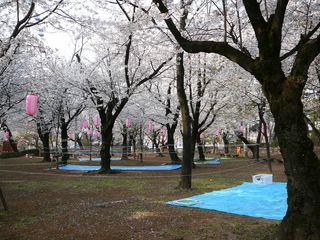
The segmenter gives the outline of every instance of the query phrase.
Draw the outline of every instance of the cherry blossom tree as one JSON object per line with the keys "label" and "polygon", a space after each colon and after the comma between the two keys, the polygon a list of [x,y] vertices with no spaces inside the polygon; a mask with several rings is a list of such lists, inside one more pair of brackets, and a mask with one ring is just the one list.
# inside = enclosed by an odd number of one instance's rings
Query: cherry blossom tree
{"label": "cherry blossom tree", "polygon": [[[319,5],[314,2],[306,10],[307,14],[301,16],[296,10],[300,2],[295,1],[281,0],[274,1],[274,6],[268,7],[268,15],[263,11],[263,7],[256,1],[244,0],[243,5],[253,31],[257,45],[256,52],[250,53],[228,42],[226,38],[222,41],[210,39],[193,39],[181,33],[171,17],[165,4],[160,0],[153,0],[161,13],[167,15],[165,19],[167,26],[179,44],[185,51],[193,53],[203,52],[220,54],[237,64],[250,73],[259,81],[270,106],[271,111],[275,120],[275,129],[283,159],[288,181],[288,208],[286,216],[282,222],[279,235],[279,239],[320,239],[320,222],[318,218],[320,195],[320,167],[319,160],[313,149],[313,143],[308,137],[308,130],[304,118],[301,97],[303,90],[308,79],[308,68],[320,51],[319,18]],[[301,29],[293,28],[293,22],[305,27]],[[284,62],[288,63],[285,69]],[[240,17],[246,18],[246,14]]]}

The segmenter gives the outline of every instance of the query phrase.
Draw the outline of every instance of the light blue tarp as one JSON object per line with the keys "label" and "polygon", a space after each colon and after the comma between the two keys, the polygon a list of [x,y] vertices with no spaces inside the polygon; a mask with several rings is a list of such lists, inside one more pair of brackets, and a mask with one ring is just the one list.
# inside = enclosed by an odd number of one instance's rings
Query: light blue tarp
{"label": "light blue tarp", "polygon": [[241,185],[230,188],[198,195],[183,199],[167,202],[167,204],[214,210],[230,213],[248,216],[277,220],[282,220],[287,210],[287,198],[286,183],[275,183],[263,185],[263,184],[244,183]]}
{"label": "light blue tarp", "polygon": [[[160,166],[111,166],[111,169],[114,170],[132,170],[132,171],[136,170],[140,171],[144,171],[148,170],[151,171],[156,170],[154,171],[161,170],[175,170],[181,168],[181,165],[162,165]],[[95,166],[81,165],[69,164],[67,165],[59,166],[59,169],[64,170],[85,170],[83,171],[99,170],[100,168],[100,166]]]}
{"label": "light blue tarp", "polygon": [[[121,160],[121,157],[111,157],[112,162],[113,161],[117,161]],[[101,158],[99,157],[92,157],[91,160],[94,161],[101,161]],[[79,158],[80,161],[87,161],[91,159],[87,157],[85,158]]]}
{"label": "light blue tarp", "polygon": [[220,159],[210,159],[212,160],[200,161],[195,161],[194,163],[198,165],[199,164],[220,164]]}

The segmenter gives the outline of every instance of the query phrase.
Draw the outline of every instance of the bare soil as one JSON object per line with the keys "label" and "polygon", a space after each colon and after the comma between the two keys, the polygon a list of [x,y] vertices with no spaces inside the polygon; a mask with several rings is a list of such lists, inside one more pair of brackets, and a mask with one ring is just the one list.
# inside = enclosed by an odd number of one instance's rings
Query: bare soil
{"label": "bare soil", "polygon": [[[217,165],[198,165],[193,171],[193,189],[186,191],[178,188],[180,170],[168,171],[123,171],[119,173],[110,175],[99,175],[94,172],[88,173],[77,171],[48,170],[55,164],[42,163],[40,158],[28,158],[0,159],[0,186],[6,199],[9,210],[4,211],[0,202],[0,240],[14,240],[75,239],[80,240],[94,239],[98,240],[107,239],[115,240],[138,239],[148,240],[159,239],[185,240],[212,239],[222,240],[227,239],[245,240],[256,239],[274,239],[274,235],[280,222],[258,218],[247,217],[215,211],[172,206],[164,204],[164,202],[215,190],[229,187],[251,180],[252,175],[259,173],[268,173],[267,163],[263,162],[257,162],[251,159],[239,158],[228,159]],[[150,155],[142,164],[136,160],[120,161],[112,161],[113,165],[159,165],[168,161],[168,157],[159,157]],[[273,165],[274,181],[286,181],[282,163],[275,161]],[[98,164],[93,161],[89,164]]]}

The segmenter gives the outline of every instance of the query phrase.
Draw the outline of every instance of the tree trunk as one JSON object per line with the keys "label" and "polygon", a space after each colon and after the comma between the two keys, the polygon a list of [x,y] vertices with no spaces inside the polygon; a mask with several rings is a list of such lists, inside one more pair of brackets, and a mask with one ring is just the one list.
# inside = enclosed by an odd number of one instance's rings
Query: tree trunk
{"label": "tree trunk", "polygon": [[75,139],[76,142],[79,146],[80,150],[83,150],[84,149],[83,146],[81,139],[77,133]]}
{"label": "tree trunk", "polygon": [[67,126],[65,122],[65,120],[62,116],[61,121],[61,142],[62,152],[62,156],[61,160],[63,164],[67,164],[68,158],[69,160],[68,147],[68,137]]}
{"label": "tree trunk", "polygon": [[225,154],[229,154],[229,142],[227,138],[227,134],[225,132],[224,134],[223,132],[222,137],[224,144],[224,150]]}
{"label": "tree trunk", "polygon": [[316,239],[320,239],[320,184],[320,163],[318,158],[313,151],[313,143],[308,137],[308,129],[304,120],[303,107],[301,100],[301,92],[293,90],[291,86],[289,86],[291,82],[297,82],[297,79],[289,79],[283,86],[282,92],[275,91],[279,94],[269,92],[268,99],[275,121],[275,130],[279,143],[281,153],[284,160],[285,171],[288,179],[287,187],[288,195],[288,209],[286,215],[281,224],[280,235],[280,239],[285,240]]}
{"label": "tree trunk", "polygon": [[243,133],[239,132],[238,131],[237,136],[248,148],[249,148],[252,153],[254,159],[257,159],[257,149],[256,145],[248,141],[243,135]]}
{"label": "tree trunk", "polygon": [[128,142],[127,137],[128,139],[127,129],[125,125],[123,125],[123,131],[122,135],[123,139],[122,146],[122,155],[121,159],[124,160],[128,160]]}
{"label": "tree trunk", "polygon": [[175,144],[174,140],[174,136],[175,128],[171,127],[167,128],[167,142],[169,154],[172,163],[182,162],[181,161],[181,160],[178,156],[174,146]]}
{"label": "tree trunk", "polygon": [[38,120],[37,122],[37,130],[39,137],[42,142],[43,148],[43,162],[51,162],[50,153],[50,132],[46,127],[44,130],[41,128],[41,124]]}
{"label": "tree trunk", "polygon": [[182,122],[183,149],[183,154],[182,167],[181,172],[180,187],[184,189],[190,189],[192,184],[192,176],[193,154],[193,143],[192,138],[191,121],[188,104],[187,98],[185,93],[184,84],[184,75],[183,56],[183,52],[178,52],[176,56],[177,66],[176,64],[177,70],[177,93],[180,106]]}
{"label": "tree trunk", "polygon": [[205,156],[204,151],[203,142],[201,142],[201,139],[199,134],[198,133],[197,140],[198,149],[199,159],[201,161],[205,161]]}
{"label": "tree trunk", "polygon": [[317,137],[319,142],[320,142],[320,132],[316,127],[314,123],[312,122],[310,118],[308,118],[304,113],[304,117],[309,126],[313,129],[312,130]]}
{"label": "tree trunk", "polygon": [[266,157],[268,165],[269,172],[271,173],[273,172],[272,169],[272,162],[270,154],[270,147],[268,135],[268,131],[265,119],[264,119],[262,115],[261,121],[262,119],[263,134],[265,139],[266,149],[267,157]]}
{"label": "tree trunk", "polygon": [[[111,154],[112,136],[112,132],[113,124],[111,127],[103,126],[103,124],[101,126],[101,147],[100,151],[101,161],[101,166],[100,173],[107,173],[111,172]],[[102,120],[101,123],[103,123],[104,122]]]}
{"label": "tree trunk", "polygon": [[46,133],[43,133],[41,138],[40,138],[42,142],[43,146],[43,162],[49,162],[51,161],[50,154],[50,133],[48,132],[44,132]]}

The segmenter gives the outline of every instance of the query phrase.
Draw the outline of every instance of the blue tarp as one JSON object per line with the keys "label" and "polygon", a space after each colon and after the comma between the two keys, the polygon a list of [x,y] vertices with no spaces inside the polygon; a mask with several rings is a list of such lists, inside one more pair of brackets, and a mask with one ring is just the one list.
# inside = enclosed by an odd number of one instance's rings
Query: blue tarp
{"label": "blue tarp", "polygon": [[183,199],[167,202],[167,204],[214,210],[230,213],[248,216],[277,220],[282,220],[287,210],[287,198],[286,183],[258,184],[248,183],[244,183],[241,185],[230,188],[198,195]]}
{"label": "blue tarp", "polygon": [[[121,160],[121,157],[111,157],[112,162],[113,161],[117,161]],[[91,160],[94,161],[101,161],[101,158],[99,157],[92,157]],[[80,161],[87,161],[91,159],[87,157],[85,158],[79,158]]]}
{"label": "blue tarp", "polygon": [[212,160],[200,161],[196,161],[193,163],[198,164],[220,164],[220,159],[210,159]]}
{"label": "blue tarp", "polygon": [[[144,171],[149,170],[151,171],[156,170],[154,171],[161,170],[175,170],[181,168],[181,165],[163,165],[159,166],[111,166],[111,169],[114,170],[133,170]],[[64,165],[59,167],[59,169],[64,170],[85,170],[83,171],[99,170],[100,168],[100,166],[93,166],[83,165],[67,164],[69,165]]]}

